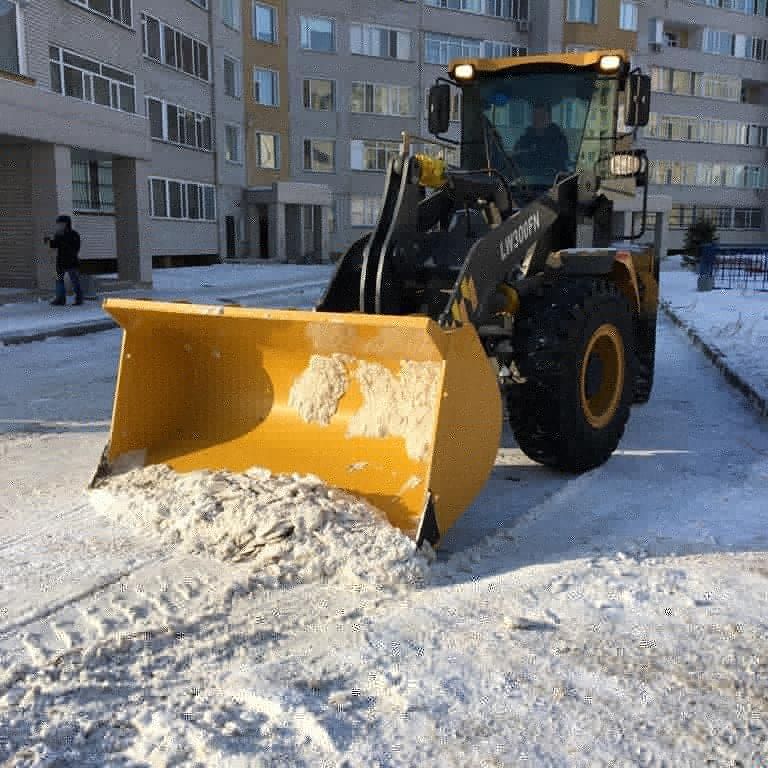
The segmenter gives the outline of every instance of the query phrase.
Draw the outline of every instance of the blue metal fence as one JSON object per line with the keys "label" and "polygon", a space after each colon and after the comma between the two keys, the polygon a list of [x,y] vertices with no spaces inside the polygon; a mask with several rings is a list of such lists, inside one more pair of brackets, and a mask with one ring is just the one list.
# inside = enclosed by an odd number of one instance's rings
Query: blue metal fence
{"label": "blue metal fence", "polygon": [[713,281],[712,287],[726,289],[750,289],[768,292],[768,245],[747,246],[731,245],[711,245],[702,247],[698,273],[703,277],[711,277]]}

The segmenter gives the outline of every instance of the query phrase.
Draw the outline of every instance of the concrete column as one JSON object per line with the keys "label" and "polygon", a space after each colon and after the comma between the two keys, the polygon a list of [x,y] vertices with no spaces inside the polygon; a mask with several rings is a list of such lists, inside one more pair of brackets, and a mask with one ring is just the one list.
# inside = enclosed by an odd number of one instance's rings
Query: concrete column
{"label": "concrete column", "polygon": [[259,258],[261,252],[259,215],[257,206],[249,205],[245,209],[247,232],[247,243],[248,251],[245,258],[252,259]]}
{"label": "concrete column", "polygon": [[322,206],[320,219],[321,229],[321,248],[320,259],[321,263],[330,263],[330,216],[331,210],[330,206]]}
{"label": "concrete column", "polygon": [[296,258],[296,262],[300,264],[307,264],[306,222],[304,205],[295,205],[296,212],[297,228],[298,235],[297,239]]}
{"label": "concrete column", "polygon": [[658,211],[656,215],[654,239],[654,245],[657,258],[663,259],[667,256],[667,252],[669,245],[669,235],[668,222],[669,212],[665,211]]}
{"label": "concrete column", "polygon": [[288,262],[288,256],[286,248],[286,217],[285,204],[278,202],[269,204],[269,257],[277,261],[284,262]]}
{"label": "concrete column", "polygon": [[131,158],[115,157],[112,166],[116,219],[116,231],[118,274],[120,279],[148,285],[152,284],[152,259],[148,239],[147,219],[149,214],[148,171],[148,163]]}
{"label": "concrete column", "polygon": [[31,194],[31,212],[33,225],[32,238],[32,247],[37,287],[42,288],[53,287],[55,276],[55,251],[42,242],[45,236],[53,234],[55,220],[58,215],[73,215],[71,150],[69,147],[50,144],[34,144],[29,147]]}

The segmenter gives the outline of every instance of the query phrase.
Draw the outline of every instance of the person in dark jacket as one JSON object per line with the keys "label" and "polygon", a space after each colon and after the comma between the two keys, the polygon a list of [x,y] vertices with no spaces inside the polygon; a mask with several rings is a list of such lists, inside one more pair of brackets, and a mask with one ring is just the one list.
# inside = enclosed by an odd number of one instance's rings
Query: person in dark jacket
{"label": "person in dark jacket", "polygon": [[534,104],[533,115],[533,123],[519,139],[514,149],[516,162],[532,175],[541,176],[551,175],[553,179],[558,172],[565,171],[569,169],[569,152],[568,141],[559,126],[551,121],[551,110],[548,104],[544,102],[538,102]]}
{"label": "person in dark jacket", "polygon": [[65,215],[57,216],[55,233],[52,238],[46,237],[45,240],[52,249],[57,249],[56,266],[57,279],[56,277],[55,299],[50,303],[55,306],[61,306],[66,305],[65,274],[69,275],[75,294],[74,305],[83,305],[83,296],[79,276],[79,254],[81,242],[78,232],[73,229],[71,217]]}

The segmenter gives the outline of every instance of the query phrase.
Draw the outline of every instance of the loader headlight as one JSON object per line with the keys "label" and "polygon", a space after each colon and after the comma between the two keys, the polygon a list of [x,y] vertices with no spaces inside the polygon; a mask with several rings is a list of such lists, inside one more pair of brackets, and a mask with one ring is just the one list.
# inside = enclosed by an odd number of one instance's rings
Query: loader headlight
{"label": "loader headlight", "polygon": [[470,80],[474,77],[475,71],[475,67],[471,64],[459,64],[454,71],[454,78],[461,80]]}
{"label": "loader headlight", "polygon": [[640,172],[642,168],[642,161],[640,156],[632,153],[616,153],[611,156],[610,161],[610,169],[611,175],[619,177],[628,177],[637,176]]}
{"label": "loader headlight", "polygon": [[621,66],[622,61],[620,56],[616,55],[605,55],[600,58],[599,65],[601,71],[604,72],[609,73],[618,71]]}

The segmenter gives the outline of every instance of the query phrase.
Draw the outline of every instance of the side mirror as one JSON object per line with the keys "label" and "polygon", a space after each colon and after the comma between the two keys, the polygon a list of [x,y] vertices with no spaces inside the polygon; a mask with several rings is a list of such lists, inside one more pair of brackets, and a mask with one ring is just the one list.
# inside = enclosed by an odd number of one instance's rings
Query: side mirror
{"label": "side mirror", "polygon": [[451,96],[451,86],[442,82],[431,87],[429,91],[428,116],[428,129],[434,136],[448,132],[450,122]]}
{"label": "side mirror", "polygon": [[628,86],[626,90],[626,104],[624,121],[627,126],[634,127],[642,127],[648,125],[650,113],[651,78],[647,75],[633,73],[628,76]]}

